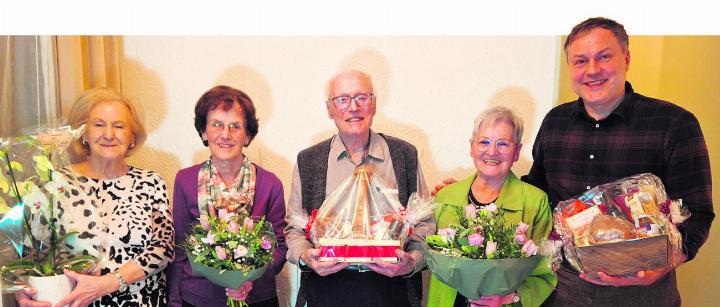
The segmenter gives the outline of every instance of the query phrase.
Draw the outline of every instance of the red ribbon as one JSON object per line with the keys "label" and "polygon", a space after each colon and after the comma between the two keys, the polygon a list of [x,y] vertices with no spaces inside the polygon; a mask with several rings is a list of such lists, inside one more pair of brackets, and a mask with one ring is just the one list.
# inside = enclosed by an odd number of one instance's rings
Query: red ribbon
{"label": "red ribbon", "polygon": [[320,257],[350,258],[369,258],[392,257],[397,257],[395,252],[398,248],[398,246],[361,246],[342,245],[338,246],[320,246]]}
{"label": "red ribbon", "polygon": [[305,236],[308,240],[310,237],[310,231],[316,219],[318,212],[318,210],[317,209],[313,209],[308,219],[308,221],[305,227],[305,232],[306,232]]}

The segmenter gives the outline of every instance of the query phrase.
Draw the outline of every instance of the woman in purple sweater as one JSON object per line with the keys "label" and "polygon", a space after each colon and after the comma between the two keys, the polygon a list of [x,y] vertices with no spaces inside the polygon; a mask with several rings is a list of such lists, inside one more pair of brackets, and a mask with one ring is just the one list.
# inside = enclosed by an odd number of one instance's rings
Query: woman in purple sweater
{"label": "woman in purple sweater", "polygon": [[[173,203],[173,212],[175,231],[175,259],[170,269],[170,306],[225,306],[228,297],[238,300],[245,300],[252,306],[279,306],[274,278],[283,267],[287,250],[283,230],[285,226],[285,209],[283,188],[279,179],[272,173],[250,162],[243,152],[258,132],[258,124],[252,100],[242,91],[226,86],[216,86],[208,91],[200,98],[195,107],[195,126],[205,146],[209,147],[211,154],[210,159],[202,163],[179,171],[175,180]],[[244,283],[239,289],[226,289],[215,285],[203,277],[193,275],[185,252],[179,245],[184,242],[192,224],[198,224],[198,218],[220,208],[231,211],[246,210],[253,217],[265,216],[272,224],[277,240],[277,247],[273,254],[273,259],[262,278]],[[233,197],[233,202],[224,201],[228,197]]]}

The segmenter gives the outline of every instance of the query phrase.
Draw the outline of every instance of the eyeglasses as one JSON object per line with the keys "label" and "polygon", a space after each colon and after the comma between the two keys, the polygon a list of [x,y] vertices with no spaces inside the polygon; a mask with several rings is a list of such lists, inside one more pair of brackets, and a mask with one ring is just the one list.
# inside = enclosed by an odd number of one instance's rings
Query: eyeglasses
{"label": "eyeglasses", "polygon": [[[210,122],[207,126],[207,130],[214,133],[219,133],[225,130],[225,125],[223,122],[219,121],[212,121],[214,122]],[[235,133],[241,132],[244,128],[242,124],[243,123],[238,122],[228,123],[228,128],[229,132],[234,134]]]}
{"label": "eyeglasses", "polygon": [[[501,153],[509,153],[512,151],[514,143],[503,139],[498,139],[500,140],[494,141],[494,143],[497,151]],[[482,152],[488,151],[492,146],[493,140],[485,138],[474,141],[474,143],[477,149]]]}
{"label": "eyeglasses", "polygon": [[359,106],[368,106],[371,102],[374,94],[370,93],[368,94],[358,94],[353,97],[351,96],[341,96],[335,97],[330,99],[333,103],[336,108],[340,110],[343,110],[349,107],[353,100]]}

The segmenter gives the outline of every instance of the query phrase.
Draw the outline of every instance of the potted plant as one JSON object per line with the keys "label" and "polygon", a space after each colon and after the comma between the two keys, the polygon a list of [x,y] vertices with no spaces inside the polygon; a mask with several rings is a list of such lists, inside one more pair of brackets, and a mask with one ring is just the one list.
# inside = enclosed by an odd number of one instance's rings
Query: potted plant
{"label": "potted plant", "polygon": [[[0,230],[20,258],[3,265],[0,269],[3,283],[11,290],[16,290],[28,284],[39,291],[33,299],[55,303],[68,294],[75,285],[63,274],[63,270],[88,271],[95,267],[96,257],[89,255],[73,255],[65,243],[78,235],[77,231],[59,232],[58,206],[69,196],[68,183],[62,173],[56,170],[67,160],[63,158],[65,149],[71,140],[80,135],[83,129],[72,130],[68,128],[45,130],[35,135],[19,137],[3,141],[0,150],[0,190],[5,200],[0,201],[0,212],[4,214],[0,220]],[[26,167],[29,163],[33,167]]]}

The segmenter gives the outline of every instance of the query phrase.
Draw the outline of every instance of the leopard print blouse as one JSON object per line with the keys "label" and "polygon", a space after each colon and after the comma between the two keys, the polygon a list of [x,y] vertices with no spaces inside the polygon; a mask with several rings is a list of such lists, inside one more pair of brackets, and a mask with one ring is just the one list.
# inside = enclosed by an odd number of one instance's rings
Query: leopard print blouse
{"label": "leopard print blouse", "polygon": [[167,302],[166,280],[165,267],[172,262],[174,255],[174,230],[165,183],[159,175],[151,171],[130,167],[128,173],[117,178],[106,180],[100,180],[78,175],[67,169],[62,170],[70,187],[66,193],[67,198],[60,202],[58,216],[60,223],[60,234],[70,231],[80,231],[76,238],[66,242],[66,246],[75,253],[105,256],[106,261],[101,265],[100,275],[104,275],[113,272],[127,262],[133,262],[139,265],[147,278],[129,285],[128,290],[122,292],[116,291],[95,301],[91,306],[165,306]]}

